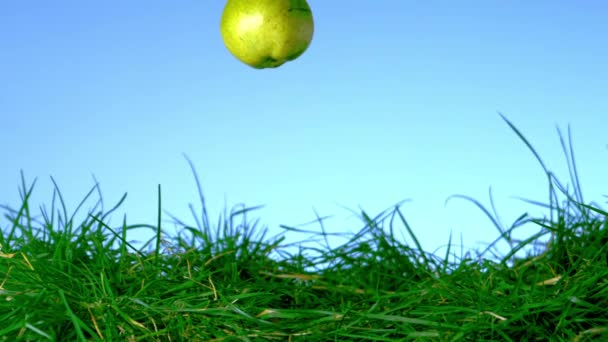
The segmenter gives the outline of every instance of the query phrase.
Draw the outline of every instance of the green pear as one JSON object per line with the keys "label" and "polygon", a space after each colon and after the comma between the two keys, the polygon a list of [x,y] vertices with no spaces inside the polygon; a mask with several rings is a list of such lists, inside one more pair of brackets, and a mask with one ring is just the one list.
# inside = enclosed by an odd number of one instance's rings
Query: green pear
{"label": "green pear", "polygon": [[310,44],[313,35],[314,27],[311,9],[305,0],[227,0],[221,19],[220,29],[225,46],[237,59],[250,66],[258,69],[279,67],[286,62],[293,60],[303,54]]}

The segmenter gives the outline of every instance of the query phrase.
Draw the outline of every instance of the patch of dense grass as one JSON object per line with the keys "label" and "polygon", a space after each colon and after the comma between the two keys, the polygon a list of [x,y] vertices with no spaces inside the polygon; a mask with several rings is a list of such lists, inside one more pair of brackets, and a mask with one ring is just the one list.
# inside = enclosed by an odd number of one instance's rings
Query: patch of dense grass
{"label": "patch of dense grass", "polygon": [[[528,202],[546,207],[549,216],[541,218],[522,217],[506,229],[494,221],[502,239],[513,248],[507,255],[487,257],[488,250],[457,256],[451,248],[442,256],[424,252],[398,206],[373,218],[361,212],[364,228],[336,248],[300,245],[297,253],[290,253],[280,237],[266,238],[266,230],[247,220],[247,213],[256,208],[241,208],[224,215],[214,227],[209,223],[202,194],[203,215],[194,228],[174,219],[182,228],[178,236],[168,237],[160,227],[160,188],[157,226],[123,224],[113,228],[106,224],[108,216],[123,202],[105,213],[93,207],[83,222],[76,224],[65,208],[60,191],[56,189],[50,209],[37,218],[32,215],[29,200],[33,187],[22,184],[23,203],[19,209],[3,207],[10,225],[0,231],[0,334],[3,341],[273,341],[391,341],[400,340],[457,341],[608,340],[608,214],[595,205],[584,204],[570,141],[568,149],[560,132],[574,190],[568,191],[547,168],[524,136],[505,119],[536,157],[546,173],[550,191],[549,203]],[[128,231],[140,228],[155,229],[155,237],[138,250],[127,241]],[[541,226],[540,232],[523,241],[514,241],[510,233],[527,222]],[[405,245],[394,237],[397,224],[413,239],[414,246]],[[543,238],[549,239],[541,248],[529,249]],[[464,196],[455,196],[471,200],[493,218],[479,202]],[[318,239],[326,242],[329,235],[323,230]]]}

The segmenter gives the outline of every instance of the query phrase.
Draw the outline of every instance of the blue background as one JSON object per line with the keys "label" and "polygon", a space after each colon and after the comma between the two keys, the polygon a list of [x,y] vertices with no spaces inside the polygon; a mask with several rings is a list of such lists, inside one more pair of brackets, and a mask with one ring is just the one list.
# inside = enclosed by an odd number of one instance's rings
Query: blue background
{"label": "blue background", "polygon": [[[455,200],[443,205],[448,196],[458,193],[469,195],[489,205],[488,190],[491,185],[499,213],[507,226],[524,212],[540,216],[547,212],[512,197],[519,196],[547,202],[547,180],[533,156],[499,116],[500,111],[521,130],[562,180],[568,176],[556,129],[571,124],[580,176],[587,201],[605,202],[608,155],[607,143],[608,25],[605,1],[461,1],[457,2],[309,0],[315,19],[315,34],[309,50],[297,60],[277,69],[255,70],[235,60],[224,47],[218,27],[224,1],[25,1],[3,2],[0,6],[0,145],[3,151],[0,172],[0,203],[18,207],[21,168],[29,182],[38,177],[32,204],[50,206],[53,175],[72,212],[94,184],[93,174],[100,183],[107,210],[127,191],[127,201],[109,222],[119,227],[126,212],[128,223],[156,223],[157,183],[162,185],[163,209],[194,225],[187,203],[198,201],[194,179],[183,153],[192,159],[200,176],[213,223],[226,205],[266,206],[249,215],[279,234],[279,223],[292,226],[315,220],[314,208],[320,216],[334,215],[324,223],[331,232],[357,231],[363,223],[345,208],[358,210],[359,205],[372,216],[406,198],[402,211],[425,248],[431,251],[447,243],[450,232],[468,248],[494,239],[498,233],[484,214],[468,202]],[[151,232],[143,230],[130,238],[144,242]],[[530,224],[521,234],[526,237],[538,230]],[[288,234],[289,241],[303,238]],[[320,230],[317,223],[307,229]]]}

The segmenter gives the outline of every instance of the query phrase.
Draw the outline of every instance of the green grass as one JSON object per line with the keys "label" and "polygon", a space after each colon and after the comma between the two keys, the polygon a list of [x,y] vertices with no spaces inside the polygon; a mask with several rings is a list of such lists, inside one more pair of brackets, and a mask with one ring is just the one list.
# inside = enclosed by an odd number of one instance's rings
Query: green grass
{"label": "green grass", "polygon": [[[496,242],[483,251],[455,253],[450,236],[445,254],[437,255],[424,251],[398,206],[373,217],[361,212],[363,227],[357,234],[343,235],[346,242],[332,249],[321,219],[317,242],[288,247],[281,236],[267,237],[267,230],[246,217],[253,208],[237,208],[221,216],[216,225],[210,224],[198,181],[203,211],[194,228],[174,218],[182,228],[177,236],[166,236],[161,226],[161,190],[159,185],[157,226],[124,224],[113,228],[107,224],[109,215],[123,202],[124,196],[112,210],[90,209],[82,223],[74,222],[75,214],[69,215],[57,186],[49,211],[42,207],[40,216],[33,216],[29,201],[35,182],[28,187],[22,175],[22,205],[18,208],[2,207],[9,224],[0,231],[0,334],[3,341],[338,341],[595,341],[608,339],[608,214],[594,204],[584,204],[568,130],[568,145],[559,133],[570,172],[570,183],[567,188],[548,170],[528,140],[503,116],[509,126],[528,147],[546,173],[549,189],[548,203],[528,202],[531,206],[545,207],[547,215],[538,219],[522,215],[511,227],[502,227],[496,215],[472,198],[458,195],[452,197],[471,201],[487,214],[499,232]],[[155,236],[138,250],[128,241],[128,231],[142,228],[154,230]],[[536,224],[540,232],[523,241],[514,240],[511,233],[526,224]],[[505,255],[496,255],[495,243],[507,242],[512,250]],[[396,238],[397,232],[407,235],[414,244],[408,245]],[[99,189],[95,185],[74,213]],[[282,226],[289,233],[301,229]]]}

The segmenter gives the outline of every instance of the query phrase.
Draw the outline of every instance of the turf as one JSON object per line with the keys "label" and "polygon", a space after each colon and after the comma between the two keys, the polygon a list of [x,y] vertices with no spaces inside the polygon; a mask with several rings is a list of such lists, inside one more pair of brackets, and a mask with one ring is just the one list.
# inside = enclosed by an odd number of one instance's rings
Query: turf
{"label": "turf", "polygon": [[[282,236],[268,237],[266,229],[246,218],[252,208],[235,208],[211,225],[198,181],[203,211],[194,228],[173,217],[181,228],[177,236],[166,235],[161,224],[161,190],[159,185],[157,226],[124,224],[110,228],[108,218],[124,200],[105,213],[94,206],[80,223],[73,222],[77,210],[69,216],[59,189],[55,188],[50,209],[34,216],[29,202],[35,183],[28,186],[22,176],[20,208],[1,207],[9,224],[0,230],[0,335],[3,341],[532,341],[608,341],[608,214],[596,204],[584,204],[569,133],[567,142],[559,134],[570,172],[569,186],[564,186],[545,165],[525,136],[503,116],[504,121],[530,149],[547,175],[549,187],[548,203],[528,201],[531,206],[543,206],[548,214],[535,218],[522,215],[511,227],[502,227],[494,215],[475,199],[458,195],[453,197],[471,201],[487,214],[500,234],[495,242],[506,241],[512,248],[506,255],[497,255],[493,245],[482,251],[461,252],[449,247],[444,255],[425,252],[398,206],[372,217],[361,211],[362,230],[347,236],[344,244],[331,248],[322,221],[317,244],[286,245]],[[154,237],[138,249],[129,242],[128,231],[141,228],[154,229]],[[540,232],[520,242],[511,233],[525,224],[537,225]],[[407,234],[413,242],[410,246],[396,237],[396,232]],[[281,226],[289,233],[300,228]],[[98,190],[97,184],[82,202]]]}

